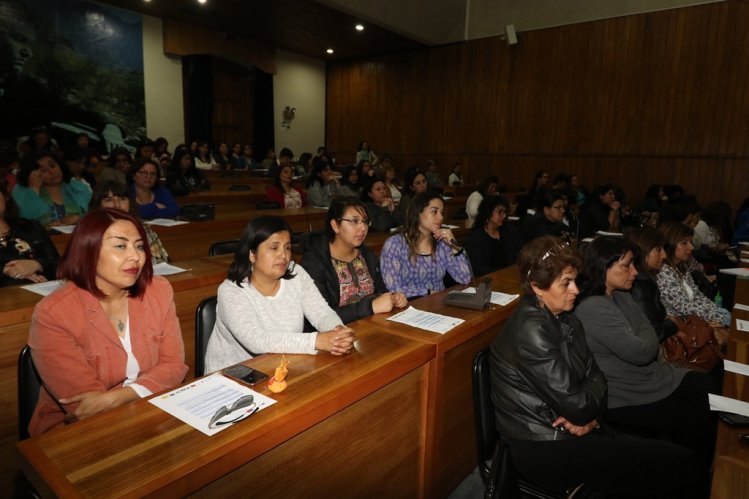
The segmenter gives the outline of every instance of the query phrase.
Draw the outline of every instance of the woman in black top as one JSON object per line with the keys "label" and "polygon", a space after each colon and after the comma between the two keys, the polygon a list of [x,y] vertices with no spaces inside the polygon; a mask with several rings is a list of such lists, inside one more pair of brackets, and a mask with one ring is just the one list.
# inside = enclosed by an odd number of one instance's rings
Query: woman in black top
{"label": "woman in black top", "polygon": [[368,232],[370,221],[364,204],[354,197],[333,199],[327,214],[324,234],[311,233],[308,248],[302,256],[301,265],[313,279],[322,295],[345,324],[373,314],[390,312],[394,307],[403,307],[408,303],[403,293],[389,293],[383,281],[377,256],[363,244]]}
{"label": "woman in black top", "polygon": [[514,264],[522,244],[521,240],[515,228],[506,223],[508,204],[504,198],[497,196],[488,196],[481,201],[475,222],[465,244],[466,253],[471,263],[474,276],[480,276],[508,266]]}
{"label": "woman in black top", "polygon": [[59,258],[57,250],[46,231],[39,222],[19,217],[19,211],[16,203],[7,191],[4,183],[0,183],[0,264],[2,271],[0,278],[0,287],[10,286],[35,282],[43,282],[55,278],[56,269]]}
{"label": "woman in black top", "polygon": [[166,186],[174,196],[183,196],[195,192],[208,190],[210,187],[209,183],[203,172],[196,168],[194,159],[189,150],[185,148],[175,150],[166,180]]}

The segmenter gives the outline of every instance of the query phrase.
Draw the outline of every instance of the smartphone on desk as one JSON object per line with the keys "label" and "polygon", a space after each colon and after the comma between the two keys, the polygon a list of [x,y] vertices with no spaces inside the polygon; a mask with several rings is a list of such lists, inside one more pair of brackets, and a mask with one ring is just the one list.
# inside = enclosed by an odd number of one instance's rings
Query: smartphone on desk
{"label": "smartphone on desk", "polygon": [[254,386],[268,379],[268,375],[264,373],[241,364],[227,368],[222,371],[224,375],[249,385]]}
{"label": "smartphone on desk", "polygon": [[749,417],[727,412],[719,412],[719,418],[731,426],[740,427],[749,427]]}

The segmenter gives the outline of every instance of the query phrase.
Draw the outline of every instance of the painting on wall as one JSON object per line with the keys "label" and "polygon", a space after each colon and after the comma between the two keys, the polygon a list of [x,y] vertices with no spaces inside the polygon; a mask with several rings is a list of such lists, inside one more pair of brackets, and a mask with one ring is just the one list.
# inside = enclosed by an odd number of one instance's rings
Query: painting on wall
{"label": "painting on wall", "polygon": [[0,0],[0,139],[14,142],[28,135],[33,128],[43,126],[49,128],[52,137],[62,146],[72,143],[79,132],[86,132],[100,151],[104,152],[121,145],[131,145],[145,134],[145,113],[143,67],[142,24],[140,15],[93,2],[80,0]]}

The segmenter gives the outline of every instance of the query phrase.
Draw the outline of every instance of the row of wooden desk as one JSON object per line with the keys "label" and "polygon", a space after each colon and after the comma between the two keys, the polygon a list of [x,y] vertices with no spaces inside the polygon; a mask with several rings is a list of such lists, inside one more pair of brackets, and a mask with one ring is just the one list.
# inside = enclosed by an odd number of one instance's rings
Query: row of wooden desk
{"label": "row of wooden desk", "polygon": [[[471,361],[476,351],[490,343],[515,305],[477,312],[443,305],[444,291],[410,303],[415,307],[464,319],[464,323],[442,335],[387,321],[385,315],[368,318],[351,324],[357,333],[356,351],[346,357],[289,355],[289,388],[280,395],[269,394],[264,386],[258,389],[279,402],[238,425],[210,438],[142,400],[18,444],[21,467],[37,489],[46,496],[82,497],[113,496],[223,497],[229,494],[303,496],[375,496],[440,497],[449,493],[475,466],[471,395]],[[494,273],[494,290],[518,293],[514,267]],[[246,364],[272,374],[280,355],[268,354],[249,360]]]}
{"label": "row of wooden desk", "polygon": [[[740,440],[738,435],[749,433],[749,428],[732,427],[720,420],[716,445],[711,498],[716,499],[744,499],[749,497],[749,444]],[[749,312],[733,308],[732,321],[728,344],[728,359],[745,364],[749,364],[749,333],[740,331],[736,327],[736,319],[749,320]],[[725,371],[723,390],[723,396],[749,402],[749,383],[745,376]],[[734,301],[741,304],[749,305],[749,280],[738,278],[736,282]]]}

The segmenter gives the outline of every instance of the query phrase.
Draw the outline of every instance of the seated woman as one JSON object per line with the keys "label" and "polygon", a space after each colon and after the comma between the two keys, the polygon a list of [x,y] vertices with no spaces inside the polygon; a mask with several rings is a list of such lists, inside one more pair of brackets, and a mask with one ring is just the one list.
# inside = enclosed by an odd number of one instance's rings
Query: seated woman
{"label": "seated woman", "polygon": [[0,287],[11,286],[33,282],[43,282],[54,278],[59,258],[58,252],[52,241],[42,225],[38,221],[20,218],[18,206],[8,192],[4,183],[0,182],[0,266],[2,270],[0,277]]}
{"label": "seated woman", "polygon": [[541,236],[548,235],[561,238],[570,243],[574,238],[574,234],[572,234],[569,227],[563,223],[565,212],[565,195],[558,191],[551,190],[542,192],[536,196],[535,214],[524,217],[521,226],[521,231],[526,242]]}
{"label": "seated woman", "polygon": [[453,167],[451,173],[448,178],[448,186],[460,186],[464,185],[464,181],[461,172],[462,167],[460,162],[456,162]]}
{"label": "seated woman", "polygon": [[355,161],[358,163],[361,161],[367,161],[373,165],[377,165],[379,160],[377,156],[366,141],[363,141],[358,144]]}
{"label": "seated woman", "polygon": [[383,180],[391,198],[396,206],[400,204],[402,197],[402,193],[396,185],[395,180],[396,173],[394,165],[390,162],[382,164],[382,172],[381,176]]}
{"label": "seated woman", "polygon": [[184,348],[170,283],[163,278],[153,276],[150,253],[142,226],[135,218],[119,210],[94,210],[80,221],[68,244],[58,270],[59,277],[67,280],[66,284],[39,302],[34,311],[28,340],[33,360],[44,386],[29,427],[30,435],[40,434],[62,424],[86,418],[136,399],[174,387],[181,383],[188,369],[184,362]]}
{"label": "seated woman", "polygon": [[513,464],[524,478],[552,490],[565,491],[583,483],[593,491],[606,494],[652,494],[656,497],[687,497],[691,491],[695,465],[693,455],[687,450],[669,443],[622,436],[607,428],[601,429],[607,404],[607,382],[586,344],[585,332],[580,321],[571,313],[578,291],[575,282],[581,263],[576,253],[560,239],[544,236],[532,241],[522,249],[518,258],[518,267],[523,295],[517,307],[491,346],[491,383],[498,430],[510,447]]}
{"label": "seated woman", "polygon": [[413,166],[406,172],[405,179],[405,183],[398,207],[402,219],[405,219],[408,208],[413,199],[417,194],[427,192],[427,180],[425,174],[419,170],[418,166]]}
{"label": "seated woman", "polygon": [[338,315],[345,324],[378,313],[388,313],[395,307],[403,307],[408,303],[403,293],[389,293],[383,281],[377,256],[363,244],[367,235],[370,220],[366,209],[362,201],[352,197],[333,199],[327,214],[324,234],[312,233],[309,240],[309,249],[303,253],[301,264],[307,271],[330,306]]}
{"label": "seated woman", "polygon": [[445,289],[443,280],[447,272],[457,282],[467,285],[471,280],[471,271],[465,252],[454,244],[455,238],[450,230],[441,228],[444,217],[444,202],[437,193],[428,191],[416,195],[411,203],[406,215],[401,232],[387,239],[381,252],[380,260],[383,277],[389,291],[404,293],[408,299]]}
{"label": "seated woman", "polygon": [[465,248],[475,276],[481,276],[508,266],[515,263],[519,251],[522,246],[522,242],[515,228],[510,225],[505,226],[508,204],[504,198],[497,196],[492,196],[483,199],[479,207],[478,213],[472,230],[465,243]]}
{"label": "seated woman", "polygon": [[477,187],[468,197],[466,203],[466,213],[468,217],[466,227],[470,228],[473,226],[476,215],[477,215],[479,206],[481,202],[485,197],[495,195],[499,184],[498,177],[491,175],[482,180]]}
{"label": "seated woman", "polygon": [[91,189],[79,182],[70,182],[70,175],[64,164],[58,163],[57,159],[51,153],[42,151],[28,154],[24,157],[21,169],[17,176],[17,184],[13,192],[13,196],[20,209],[20,214],[23,218],[34,219],[46,226],[75,224],[86,211],[91,197]]}
{"label": "seated woman", "polygon": [[339,186],[339,181],[336,179],[330,166],[327,162],[321,160],[315,162],[306,184],[307,194],[311,205],[318,207],[329,207],[332,197],[338,194]]}
{"label": "seated woman", "polygon": [[[130,198],[129,192],[126,186],[113,181],[99,182],[94,190],[90,206],[91,210],[101,208],[116,209],[127,213],[136,218],[138,217],[136,206],[135,202]],[[156,233],[149,224],[144,224],[143,228],[147,236],[147,241],[149,246],[153,265],[171,261],[165,247]]]}
{"label": "seated woman", "polygon": [[289,165],[279,169],[273,184],[267,189],[266,194],[265,201],[270,202],[276,202],[280,208],[298,208],[307,206],[307,194],[301,189],[292,185],[293,179],[293,168]]}
{"label": "seated woman", "polygon": [[664,249],[665,239],[662,233],[650,227],[632,228],[625,231],[624,236],[625,240],[636,245],[640,249],[636,258],[637,266],[637,275],[630,292],[632,297],[640,306],[656,333],[660,343],[678,331],[676,324],[667,316],[656,281],[656,277],[667,257]]}
{"label": "seated woman", "polygon": [[219,167],[210,151],[210,147],[206,141],[199,141],[197,144],[197,154],[195,154],[194,158],[197,169],[206,170],[216,169]]}
{"label": "seated woman", "polygon": [[589,199],[581,206],[580,217],[580,237],[590,237],[598,231],[615,232],[619,232],[620,228],[620,213],[621,203],[617,201],[612,184],[603,184],[596,187],[592,192]]}
{"label": "seated woman", "polygon": [[147,158],[138,158],[131,168],[131,176],[133,180],[130,191],[136,202],[141,219],[166,218],[174,218],[180,214],[180,208],[167,188],[159,185],[160,171],[158,164],[154,160]]}
{"label": "seated woman", "polygon": [[128,177],[130,168],[132,164],[132,158],[130,152],[124,148],[116,148],[111,153],[108,158],[106,166],[101,171],[97,179],[98,182],[115,181],[124,184],[128,184]]}
{"label": "seated woman", "polygon": [[658,228],[665,238],[666,261],[657,276],[658,287],[668,315],[675,316],[694,314],[717,327],[730,325],[731,317],[727,310],[719,307],[701,292],[686,266],[692,255],[693,247],[692,242],[693,230],[684,224],[676,221],[668,221],[661,224]]}
{"label": "seated woman", "polygon": [[170,167],[166,177],[166,186],[173,196],[182,196],[197,192],[208,190],[210,185],[205,175],[195,165],[193,157],[187,148],[178,148],[174,153]]}
{"label": "seated woman", "polygon": [[341,196],[354,197],[360,197],[362,188],[360,181],[358,171],[355,165],[349,165],[344,169],[340,187],[338,194]]}
{"label": "seated woman", "polygon": [[607,422],[635,431],[660,433],[669,432],[675,442],[690,448],[696,455],[701,466],[700,473],[706,476],[712,462],[716,433],[716,423],[710,412],[708,393],[719,393],[720,389],[709,375],[660,362],[658,358],[659,340],[648,319],[629,293],[637,274],[634,258],[637,247],[619,237],[597,237],[586,247],[581,300],[575,312],[585,327],[586,341],[608,382],[608,401]]}
{"label": "seated woman", "polygon": [[224,170],[230,170],[234,168],[235,164],[232,158],[228,143],[226,142],[220,142],[216,149],[216,153],[214,156],[214,160],[218,166],[219,169]]}
{"label": "seated woman", "polygon": [[[216,322],[206,350],[206,372],[215,371],[263,353],[297,353],[314,354],[318,351],[328,351],[335,355],[344,355],[354,348],[355,332],[342,324],[341,319],[328,305],[309,275],[303,268],[291,266],[291,229],[282,218],[274,216],[261,216],[253,219],[243,231],[237,252],[228,272],[228,278],[219,286]],[[305,317],[319,332],[303,333]]]}
{"label": "seated woman", "polygon": [[366,180],[361,196],[367,211],[372,230],[377,232],[390,230],[399,226],[402,221],[401,213],[396,207],[392,198],[388,195],[389,193],[383,180],[376,177],[371,177]]}

